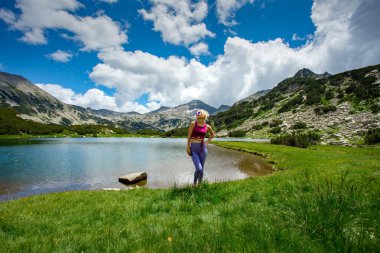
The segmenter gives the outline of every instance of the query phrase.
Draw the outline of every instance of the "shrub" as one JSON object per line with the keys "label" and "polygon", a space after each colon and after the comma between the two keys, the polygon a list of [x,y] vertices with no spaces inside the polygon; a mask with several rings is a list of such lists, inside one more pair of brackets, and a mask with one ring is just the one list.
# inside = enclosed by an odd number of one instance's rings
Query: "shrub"
{"label": "shrub", "polygon": [[305,148],[313,144],[317,144],[320,139],[320,135],[314,132],[298,133],[293,132],[290,134],[286,134],[275,137],[270,140],[271,144],[279,144],[298,147]]}
{"label": "shrub", "polygon": [[336,106],[334,105],[328,105],[326,106],[319,106],[314,109],[314,112],[318,115],[326,114],[327,113],[331,111],[336,111]]}
{"label": "shrub", "polygon": [[278,110],[278,113],[287,112],[285,111],[290,111],[290,110],[298,105],[302,104],[303,100],[303,95],[304,94],[300,93],[298,95],[287,102]]}
{"label": "shrub", "polygon": [[154,130],[156,135],[163,135],[167,137],[176,136],[183,136],[183,137],[188,135],[188,128],[184,127],[186,128],[178,128],[170,130],[163,134],[163,133],[157,130]]}
{"label": "shrub", "polygon": [[305,129],[307,128],[307,124],[303,122],[297,122],[290,128],[295,129]]}
{"label": "shrub", "polygon": [[370,107],[372,113],[376,113],[380,112],[380,105],[376,104],[372,104]]}
{"label": "shrub", "polygon": [[306,101],[304,102],[308,105],[311,105],[320,103],[321,99],[321,94],[319,93],[310,91],[307,95]]}
{"label": "shrub", "polygon": [[380,128],[376,128],[374,129],[369,129],[365,135],[364,138],[365,144],[369,144],[368,145],[380,143]]}
{"label": "shrub", "polygon": [[334,98],[334,94],[332,90],[330,90],[330,89],[326,91],[325,94],[325,98],[326,100],[330,100],[330,99]]}
{"label": "shrub", "polygon": [[272,120],[269,124],[270,127],[276,127],[282,124],[283,122],[283,121],[279,119],[274,119],[276,120]]}
{"label": "shrub", "polygon": [[261,124],[256,124],[258,125],[253,125],[251,129],[254,130],[259,130],[263,129],[264,126]]}
{"label": "shrub", "polygon": [[281,128],[282,127],[279,126],[275,127],[269,130],[270,133],[276,134],[281,132]]}
{"label": "shrub", "polygon": [[232,131],[228,133],[228,136],[231,137],[244,137],[246,135],[246,131],[238,130],[236,131]]}

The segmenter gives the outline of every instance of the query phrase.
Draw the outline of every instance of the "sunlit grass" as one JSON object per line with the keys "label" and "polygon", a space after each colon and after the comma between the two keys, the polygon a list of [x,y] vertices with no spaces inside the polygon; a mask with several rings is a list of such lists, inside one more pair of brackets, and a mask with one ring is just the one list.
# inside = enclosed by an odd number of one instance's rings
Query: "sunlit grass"
{"label": "sunlit grass", "polygon": [[9,252],[61,252],[241,252],[379,252],[380,189],[378,180],[380,176],[380,149],[321,146],[313,146],[307,149],[268,144],[213,142],[218,145],[259,153],[274,164],[277,172],[272,175],[238,181],[211,184],[206,182],[193,190],[192,186],[176,187],[165,190],[140,189],[116,192],[102,191],[74,191],[34,196],[18,200],[0,203],[0,251]]}

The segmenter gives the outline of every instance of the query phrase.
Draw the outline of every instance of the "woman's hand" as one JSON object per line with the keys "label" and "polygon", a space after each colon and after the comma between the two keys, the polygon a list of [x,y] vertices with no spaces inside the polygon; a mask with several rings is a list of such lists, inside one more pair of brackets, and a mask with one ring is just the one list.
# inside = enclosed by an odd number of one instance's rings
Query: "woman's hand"
{"label": "woman's hand", "polygon": [[187,147],[187,152],[189,156],[193,155],[191,154],[191,150],[190,147]]}

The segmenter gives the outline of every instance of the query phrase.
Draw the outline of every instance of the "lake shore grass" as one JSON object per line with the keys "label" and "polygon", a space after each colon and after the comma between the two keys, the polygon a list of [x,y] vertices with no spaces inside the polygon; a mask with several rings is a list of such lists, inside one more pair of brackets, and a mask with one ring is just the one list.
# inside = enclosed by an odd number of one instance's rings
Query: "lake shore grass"
{"label": "lake shore grass", "polygon": [[330,146],[312,146],[306,149],[271,144],[239,142],[212,142],[216,145],[261,155],[274,166],[276,172],[271,175],[231,182],[209,183],[205,182],[194,190],[189,186],[158,190],[144,188],[126,191],[72,191],[34,196],[0,203],[0,251],[9,252],[201,252],[379,252],[380,248],[380,183],[380,148],[361,148]]}

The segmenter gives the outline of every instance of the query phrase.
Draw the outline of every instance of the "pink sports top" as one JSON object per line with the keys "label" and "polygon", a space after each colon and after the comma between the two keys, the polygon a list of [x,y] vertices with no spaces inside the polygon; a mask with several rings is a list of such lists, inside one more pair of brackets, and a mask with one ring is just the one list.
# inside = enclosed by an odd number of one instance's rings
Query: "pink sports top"
{"label": "pink sports top", "polygon": [[197,121],[196,123],[195,121],[195,126],[192,133],[191,137],[197,139],[202,139],[202,141],[205,137],[207,132],[207,125],[208,124],[204,123],[204,126],[199,126]]}

